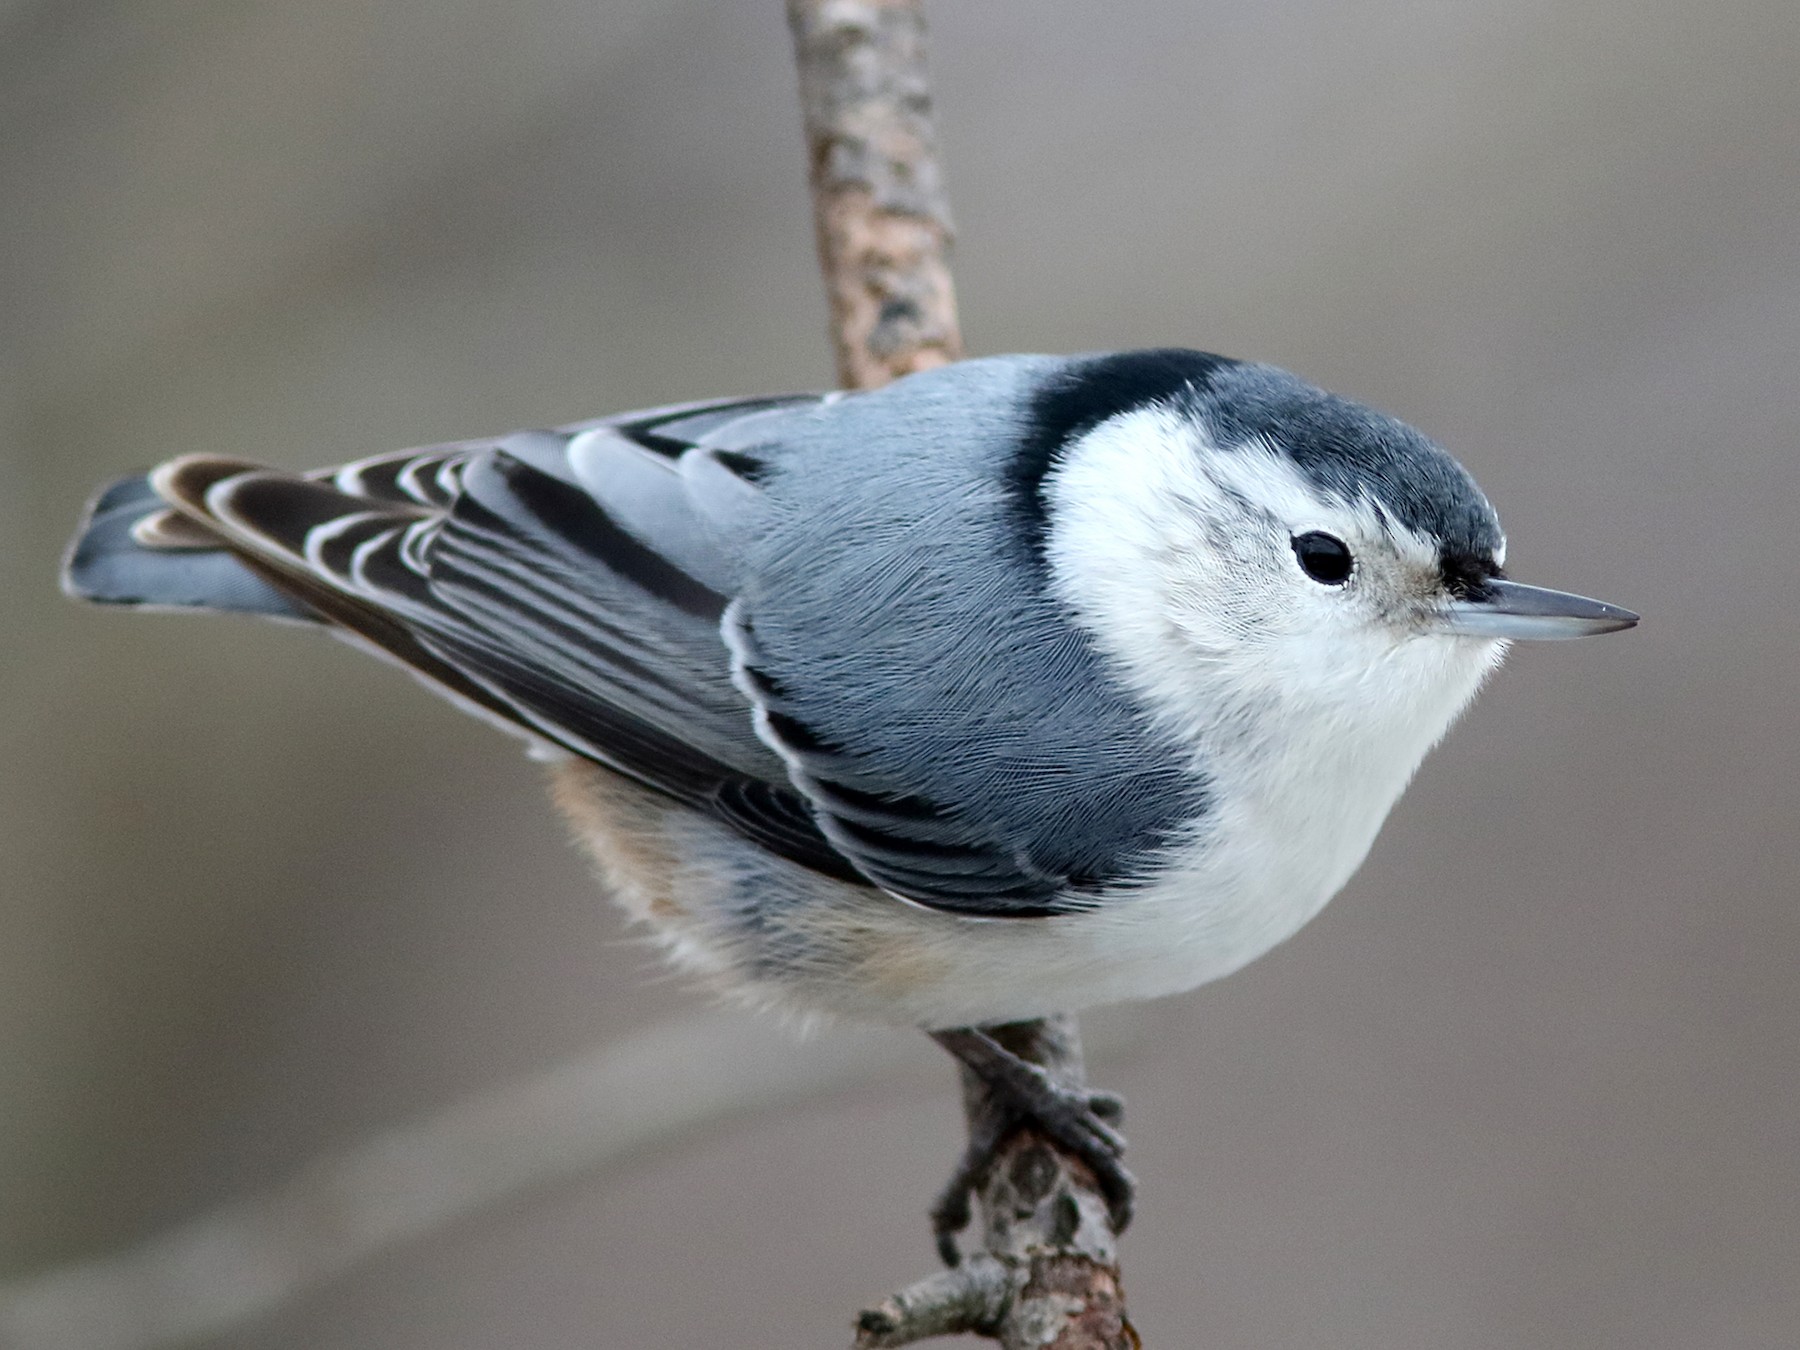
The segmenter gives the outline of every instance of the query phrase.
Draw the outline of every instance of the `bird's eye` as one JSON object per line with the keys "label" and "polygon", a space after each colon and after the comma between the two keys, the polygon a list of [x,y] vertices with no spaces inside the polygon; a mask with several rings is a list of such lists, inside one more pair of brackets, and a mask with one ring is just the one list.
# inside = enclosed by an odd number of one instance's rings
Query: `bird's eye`
{"label": "bird's eye", "polygon": [[1327,585],[1340,585],[1347,581],[1352,572],[1353,560],[1350,550],[1344,542],[1328,533],[1311,531],[1296,536],[1293,540],[1294,551],[1303,570],[1313,579]]}

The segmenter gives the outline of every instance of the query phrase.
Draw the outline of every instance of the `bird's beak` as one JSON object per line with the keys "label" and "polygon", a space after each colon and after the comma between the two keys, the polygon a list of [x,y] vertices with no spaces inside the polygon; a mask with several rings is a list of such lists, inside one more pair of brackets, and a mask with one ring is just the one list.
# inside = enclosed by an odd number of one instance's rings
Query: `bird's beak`
{"label": "bird's beak", "polygon": [[1440,614],[1437,631],[1499,639],[1564,639],[1582,637],[1631,628],[1639,622],[1638,614],[1593,599],[1495,578],[1483,581],[1477,595],[1451,602]]}

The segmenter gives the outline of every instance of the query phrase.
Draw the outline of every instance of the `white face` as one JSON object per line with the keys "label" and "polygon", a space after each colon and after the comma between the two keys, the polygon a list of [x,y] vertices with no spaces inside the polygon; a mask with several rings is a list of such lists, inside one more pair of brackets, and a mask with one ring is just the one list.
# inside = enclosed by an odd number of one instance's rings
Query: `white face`
{"label": "white face", "polygon": [[1080,440],[1048,480],[1053,525],[1048,552],[1058,587],[1148,705],[1177,728],[1217,741],[1221,734],[1251,742],[1315,728],[1348,749],[1367,736],[1398,737],[1410,769],[1450,723],[1503,653],[1505,644],[1434,630],[1445,596],[1435,547],[1366,501],[1343,503],[1322,495],[1273,447],[1259,442],[1220,450],[1191,419],[1158,408],[1115,417]]}

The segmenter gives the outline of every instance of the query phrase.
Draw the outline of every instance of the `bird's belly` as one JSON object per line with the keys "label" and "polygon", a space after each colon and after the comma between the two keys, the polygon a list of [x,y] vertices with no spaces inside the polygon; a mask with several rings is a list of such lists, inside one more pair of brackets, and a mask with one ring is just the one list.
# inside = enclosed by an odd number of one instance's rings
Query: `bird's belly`
{"label": "bird's belly", "polygon": [[1374,829],[1277,839],[1269,832],[1238,827],[1225,848],[1217,819],[1187,847],[1172,848],[1154,878],[1108,892],[1089,910],[1047,918],[985,919],[948,914],[817,874],[769,854],[716,823],[578,760],[558,765],[556,797],[627,910],[657,933],[676,962],[744,1001],[797,1015],[936,1027],[1013,1020],[1180,992],[1232,972],[1288,937],[1317,912],[1360,860]]}

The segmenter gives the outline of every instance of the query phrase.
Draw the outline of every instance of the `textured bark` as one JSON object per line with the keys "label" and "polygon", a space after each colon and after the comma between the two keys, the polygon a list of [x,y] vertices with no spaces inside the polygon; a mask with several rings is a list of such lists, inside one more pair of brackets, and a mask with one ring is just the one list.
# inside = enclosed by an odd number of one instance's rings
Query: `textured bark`
{"label": "textured bark", "polygon": [[[994,1334],[1007,1350],[1139,1350],[1141,1343],[1127,1319],[1116,1244],[1106,1204],[1086,1166],[1029,1131],[1021,1131],[1001,1146],[992,1168],[978,1186],[985,1253],[1016,1272],[1016,1293]],[[988,1029],[1003,1046],[1073,1088],[1086,1084],[1083,1054],[1075,1017],[1066,1016]],[[965,1068],[963,1075],[965,1113],[972,1133],[991,1128],[994,1107],[982,1082]]]}
{"label": "textured bark", "polygon": [[947,259],[952,229],[935,147],[925,60],[923,9],[918,0],[789,0],[788,15],[796,46],[819,252],[831,309],[831,326],[840,382],[847,388],[873,388],[904,375],[960,359],[963,353]]}
{"label": "textured bark", "polygon": [[[1086,1166],[1030,1131],[1018,1131],[1004,1143],[976,1189],[982,1213],[982,1251],[861,1313],[856,1324],[856,1350],[903,1346],[929,1337],[963,1333],[990,1337],[1009,1350],[1141,1350],[1141,1343],[1127,1316],[1116,1245],[1105,1202]],[[1070,1087],[1085,1082],[1076,1019],[1065,1016],[987,1029],[1009,1050],[1039,1065]],[[996,1108],[981,1080],[966,1069],[962,1071],[965,1113],[972,1138],[994,1130]]]}

